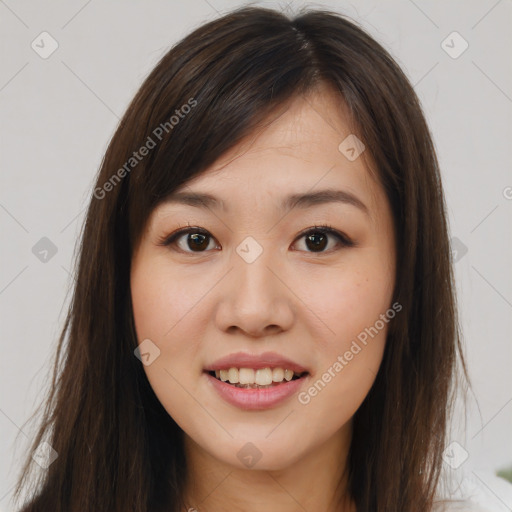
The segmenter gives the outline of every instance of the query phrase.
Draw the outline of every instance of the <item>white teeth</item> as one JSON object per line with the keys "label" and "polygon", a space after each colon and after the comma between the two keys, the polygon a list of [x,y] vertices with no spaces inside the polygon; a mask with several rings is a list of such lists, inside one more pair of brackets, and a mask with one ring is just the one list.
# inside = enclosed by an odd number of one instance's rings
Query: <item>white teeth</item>
{"label": "white teeth", "polygon": [[259,369],[243,368],[233,368],[219,370],[215,370],[215,376],[223,382],[228,382],[232,384],[248,385],[269,386],[273,383],[280,383],[284,380],[291,381],[294,375],[300,375],[299,373],[295,374],[291,369],[275,368],[272,369],[268,367]]}
{"label": "white teeth", "polygon": [[235,384],[235,383],[239,383],[239,372],[237,368],[230,368],[228,372],[229,378],[230,383]]}
{"label": "white teeth", "polygon": [[282,382],[284,378],[284,370],[281,368],[274,368],[272,372],[272,380],[275,382]]}
{"label": "white teeth", "polygon": [[255,379],[254,383],[260,385],[269,385],[272,383],[273,377],[273,373],[271,369],[269,368],[266,368],[262,369],[258,369],[255,373]]}
{"label": "white teeth", "polygon": [[255,382],[255,372],[253,369],[247,368],[241,368],[239,371],[239,380],[240,384],[254,384]]}

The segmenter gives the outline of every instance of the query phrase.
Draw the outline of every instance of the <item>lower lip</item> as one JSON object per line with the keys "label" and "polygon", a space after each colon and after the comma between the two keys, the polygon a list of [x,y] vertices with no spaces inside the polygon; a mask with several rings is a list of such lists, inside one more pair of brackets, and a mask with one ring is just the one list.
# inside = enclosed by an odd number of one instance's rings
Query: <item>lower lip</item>
{"label": "lower lip", "polygon": [[308,376],[306,376],[290,381],[285,381],[269,388],[239,388],[220,380],[205,372],[205,374],[214,388],[224,400],[232,405],[244,410],[262,410],[274,407],[283,402],[291,396],[296,394]]}

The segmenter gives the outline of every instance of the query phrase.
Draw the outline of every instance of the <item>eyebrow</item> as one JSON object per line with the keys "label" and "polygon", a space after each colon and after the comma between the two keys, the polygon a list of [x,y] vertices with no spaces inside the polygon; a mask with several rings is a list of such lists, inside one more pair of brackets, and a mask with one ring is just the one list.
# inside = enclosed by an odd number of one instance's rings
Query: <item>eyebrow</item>
{"label": "eyebrow", "polygon": [[[351,205],[361,210],[367,215],[369,215],[369,209],[357,196],[348,191],[329,189],[325,189],[313,192],[293,194],[285,197],[281,204],[281,209],[286,210],[290,210],[296,208],[304,209],[309,207],[336,202]],[[210,194],[195,192],[174,192],[165,199],[164,203],[172,203],[183,204],[195,207],[227,210],[226,206],[224,201]]]}

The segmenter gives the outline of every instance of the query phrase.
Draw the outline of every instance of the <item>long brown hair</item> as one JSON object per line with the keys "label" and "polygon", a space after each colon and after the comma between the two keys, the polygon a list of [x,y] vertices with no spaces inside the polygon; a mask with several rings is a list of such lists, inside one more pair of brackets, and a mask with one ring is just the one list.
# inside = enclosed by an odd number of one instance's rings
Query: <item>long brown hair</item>
{"label": "long brown hair", "polygon": [[34,462],[27,456],[14,497],[32,488],[22,512],[176,511],[183,507],[182,490],[186,469],[181,430],[158,401],[134,352],[137,345],[132,313],[129,282],[131,256],[151,211],[178,187],[199,174],[292,99],[325,82],[338,91],[375,167],[375,172],[391,204],[397,238],[397,276],[393,299],[404,308],[390,325],[383,361],[373,386],[354,417],[353,438],[349,455],[349,488],[359,512],[430,512],[438,483],[449,416],[453,403],[458,357],[467,378],[460,340],[444,199],[436,153],[417,96],[399,66],[381,46],[353,22],[334,12],[307,10],[292,18],[266,8],[241,8],[198,28],[166,53],[142,85],[125,114],[108,147],[97,178],[81,236],[72,300],[59,341],[52,382],[32,451],[45,441],[59,454],[38,479],[31,479]]}

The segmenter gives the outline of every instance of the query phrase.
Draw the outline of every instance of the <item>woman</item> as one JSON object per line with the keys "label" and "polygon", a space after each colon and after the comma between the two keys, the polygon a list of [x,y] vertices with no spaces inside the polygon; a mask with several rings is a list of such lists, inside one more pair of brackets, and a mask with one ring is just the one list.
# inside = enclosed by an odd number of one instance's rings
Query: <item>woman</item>
{"label": "woman", "polygon": [[[308,11],[291,20],[276,11],[244,7],[197,29],[163,56],[134,98],[108,148],[92,196],[84,229],[73,300],[60,340],[51,394],[33,449],[46,469],[23,512],[51,511],[303,510],[381,512],[442,510],[438,487],[458,360],[463,375],[467,375],[460,345],[443,194],[434,147],[416,95],[403,73],[385,50],[354,23],[332,12]],[[16,493],[28,487],[32,458],[28,459]]]}

